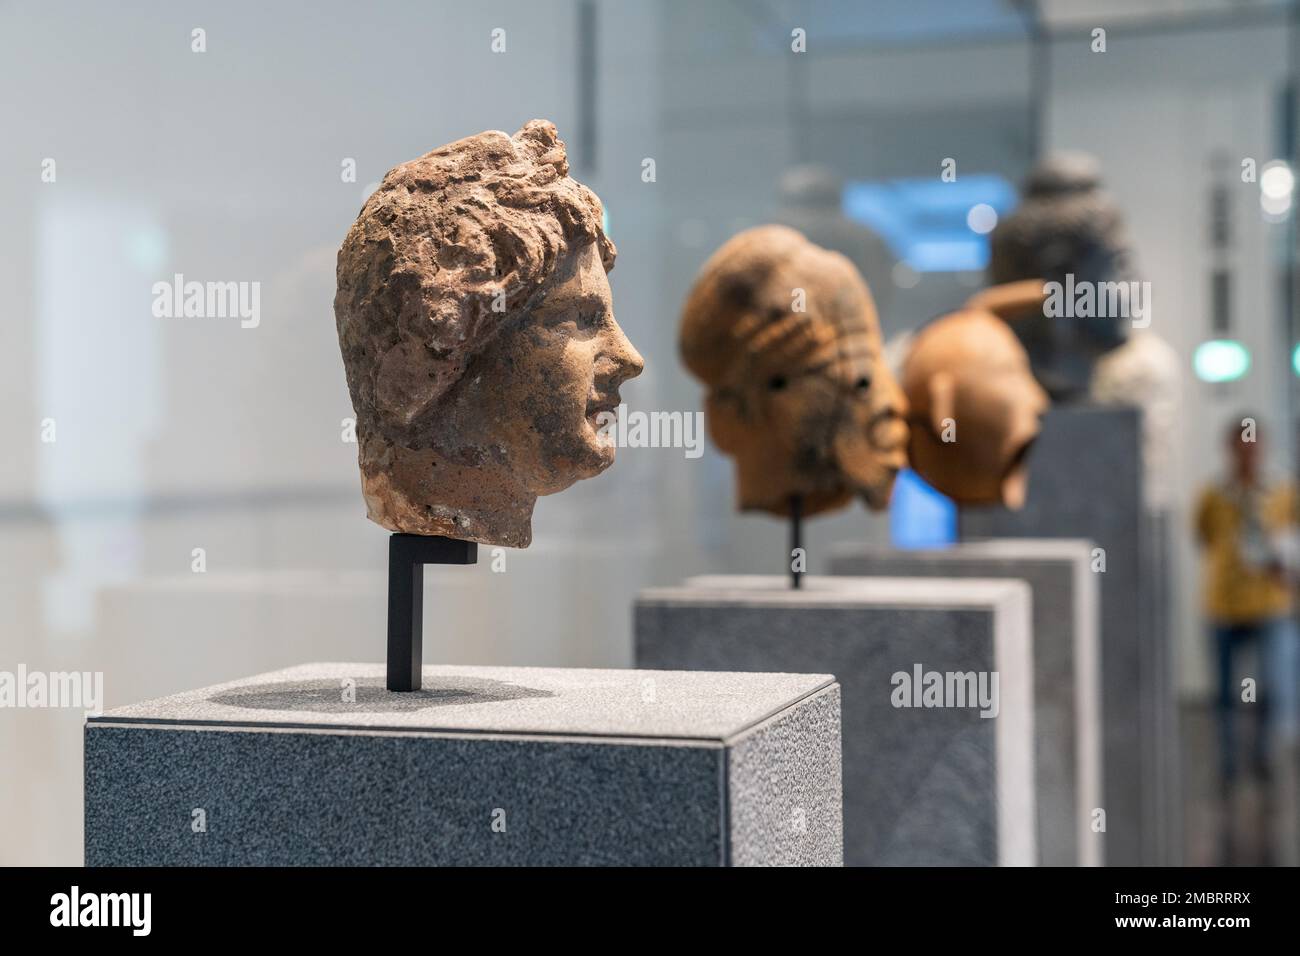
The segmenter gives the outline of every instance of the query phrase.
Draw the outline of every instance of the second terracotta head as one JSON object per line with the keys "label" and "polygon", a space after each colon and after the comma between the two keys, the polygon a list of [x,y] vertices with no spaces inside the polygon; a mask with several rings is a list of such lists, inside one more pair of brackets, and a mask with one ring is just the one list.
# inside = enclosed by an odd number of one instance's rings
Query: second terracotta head
{"label": "second terracotta head", "polygon": [[766,225],[742,232],[728,241],[705,263],[683,306],[679,347],[686,367],[707,387],[706,410],[709,432],[716,445],[735,459],[738,508],[788,515],[796,495],[806,516],[841,507],[858,495],[876,510],[887,505],[896,473],[906,464],[907,431],[904,396],[883,358],[881,335],[875,308],[865,283],[847,257],[814,245],[793,229]]}

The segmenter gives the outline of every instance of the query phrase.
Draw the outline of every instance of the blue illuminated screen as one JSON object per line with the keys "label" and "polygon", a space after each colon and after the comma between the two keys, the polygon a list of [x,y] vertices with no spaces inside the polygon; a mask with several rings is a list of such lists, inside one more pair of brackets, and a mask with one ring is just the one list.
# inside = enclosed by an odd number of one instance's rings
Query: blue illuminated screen
{"label": "blue illuminated screen", "polygon": [[884,238],[897,258],[919,272],[979,271],[987,267],[989,256],[989,237],[973,231],[967,223],[967,216],[972,207],[982,203],[991,206],[1000,218],[1015,207],[1017,198],[1016,189],[1008,180],[993,174],[961,175],[950,183],[937,178],[878,181],[851,181],[845,185],[842,202],[843,213],[848,217],[867,226]]}
{"label": "blue illuminated screen", "polygon": [[897,548],[914,549],[929,549],[945,547],[955,543],[957,536],[957,509],[953,501],[927,484],[919,475],[910,469],[905,469],[899,473],[893,491],[889,509],[890,535],[892,544]]}

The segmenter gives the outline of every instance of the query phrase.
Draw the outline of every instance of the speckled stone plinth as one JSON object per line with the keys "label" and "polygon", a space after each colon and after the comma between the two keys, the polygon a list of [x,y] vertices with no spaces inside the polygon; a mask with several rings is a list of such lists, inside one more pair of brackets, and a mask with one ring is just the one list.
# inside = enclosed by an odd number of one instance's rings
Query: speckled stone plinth
{"label": "speckled stone plinth", "polygon": [[832,549],[829,566],[833,574],[861,577],[1006,578],[1026,581],[1032,592],[1036,779],[1040,864],[1051,866],[1101,865],[1106,834],[1093,829],[1093,809],[1102,805],[1098,600],[1100,574],[1092,571],[1092,543],[1076,539],[1006,539],[931,550],[905,550],[878,545],[844,543]]}
{"label": "speckled stone plinth", "polygon": [[830,675],[425,666],[422,691],[398,694],[385,690],[383,664],[311,664],[117,709],[87,720],[85,732],[85,859],[89,865],[840,865],[842,857],[839,687]]}
{"label": "speckled stone plinth", "polygon": [[[844,857],[847,865],[1032,865],[1037,862],[1034,788],[1032,652],[1029,628],[1029,589],[1023,582],[1002,580],[915,580],[806,577],[801,590],[791,590],[783,577],[711,576],[690,579],[685,587],[643,590],[634,608],[637,666],[725,670],[833,672],[843,688]],[[919,664],[924,672],[998,674],[1000,703],[997,716],[985,718],[973,707],[901,707],[895,702],[894,674],[912,674]]]}

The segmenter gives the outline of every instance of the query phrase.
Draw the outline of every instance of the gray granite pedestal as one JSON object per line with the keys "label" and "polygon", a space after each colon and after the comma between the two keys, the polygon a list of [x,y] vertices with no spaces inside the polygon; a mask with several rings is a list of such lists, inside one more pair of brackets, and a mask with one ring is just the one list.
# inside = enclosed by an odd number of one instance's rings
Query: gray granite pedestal
{"label": "gray granite pedestal", "polygon": [[89,865],[841,865],[840,688],[829,675],[425,666],[422,691],[397,695],[385,689],[382,664],[311,664],[113,710],[88,720],[85,729],[85,859]]}
{"label": "gray granite pedestal", "polygon": [[879,545],[844,543],[832,549],[829,566],[832,574],[862,577],[979,578],[1008,578],[1026,581],[1031,589],[1036,743],[1035,751],[1040,863],[1052,866],[1101,865],[1105,834],[1094,827],[1094,810],[1102,805],[1099,624],[1099,575],[1092,570],[1093,544],[1079,539],[1006,539],[931,550],[905,550]]}
{"label": "gray granite pedestal", "polygon": [[[799,591],[779,577],[714,576],[691,579],[685,587],[649,589],[640,594],[634,611],[637,666],[721,670],[833,672],[843,687],[844,853],[848,865],[1031,865],[1037,862],[1033,746],[1033,674],[1028,587],[1021,581],[864,579],[807,577]],[[946,693],[935,707],[905,691],[928,680],[926,673],[998,680],[996,716],[982,717],[980,708]]]}
{"label": "gray granite pedestal", "polygon": [[1020,511],[997,508],[963,508],[959,516],[960,536],[965,542],[995,538],[1086,538],[1104,551],[1105,571],[1099,573],[1105,816],[1108,866],[1167,865],[1175,860],[1167,824],[1177,817],[1178,794],[1168,756],[1177,750],[1176,713],[1171,681],[1171,651],[1166,628],[1157,625],[1167,570],[1157,559],[1160,551],[1150,533],[1153,527],[1142,502],[1141,413],[1133,407],[1053,406],[1030,453],[1028,497]]}

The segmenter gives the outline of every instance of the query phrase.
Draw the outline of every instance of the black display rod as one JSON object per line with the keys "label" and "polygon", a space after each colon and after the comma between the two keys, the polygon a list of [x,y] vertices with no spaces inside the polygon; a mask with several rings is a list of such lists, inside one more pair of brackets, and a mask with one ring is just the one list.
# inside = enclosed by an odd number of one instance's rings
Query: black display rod
{"label": "black display rod", "polygon": [[392,533],[389,540],[387,687],[390,691],[409,692],[421,689],[423,602],[423,569],[425,564],[469,565],[477,563],[477,543],[438,536]]}
{"label": "black display rod", "polygon": [[790,501],[790,570],[791,588],[800,590],[802,583],[801,576],[803,572],[796,569],[795,564],[801,558],[796,558],[796,554],[802,547],[803,498],[799,495],[792,495]]}

